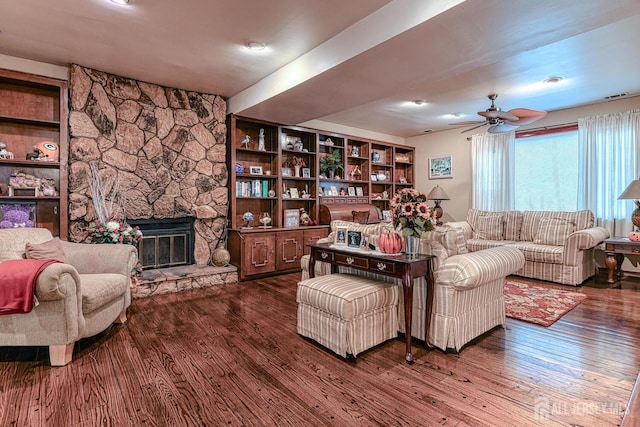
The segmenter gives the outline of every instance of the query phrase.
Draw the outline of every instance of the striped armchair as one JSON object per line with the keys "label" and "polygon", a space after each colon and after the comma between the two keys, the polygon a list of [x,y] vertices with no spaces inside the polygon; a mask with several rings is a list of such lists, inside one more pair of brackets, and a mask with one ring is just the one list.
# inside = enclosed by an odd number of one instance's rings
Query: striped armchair
{"label": "striped armchair", "polygon": [[[462,231],[458,228],[443,226],[422,234],[420,244],[420,253],[432,254],[436,256],[433,263],[435,286],[435,291],[429,337],[429,344],[444,350],[451,349],[458,351],[468,342],[495,327],[505,322],[504,294],[504,281],[506,276],[522,268],[525,262],[524,256],[520,250],[510,247],[498,247],[472,253],[467,250]],[[426,299],[426,282],[424,278],[419,278],[414,281],[412,336],[424,341],[425,333]],[[364,275],[378,280],[393,281],[389,277],[361,271],[347,267],[340,267],[338,272]],[[331,274],[330,265],[316,261],[315,276]],[[401,299],[398,305],[399,332],[404,332],[404,306]],[[302,280],[308,278],[309,257],[302,257]],[[346,225],[341,220],[340,224],[332,224],[332,232],[324,241],[331,242],[336,225]],[[352,227],[366,227],[359,224]]]}

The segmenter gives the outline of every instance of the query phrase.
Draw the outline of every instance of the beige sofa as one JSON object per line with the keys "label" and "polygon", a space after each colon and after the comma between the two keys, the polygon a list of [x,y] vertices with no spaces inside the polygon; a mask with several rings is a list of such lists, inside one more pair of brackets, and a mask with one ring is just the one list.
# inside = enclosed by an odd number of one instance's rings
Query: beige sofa
{"label": "beige sofa", "polygon": [[[114,322],[123,323],[126,319],[126,310],[130,303],[130,274],[137,262],[137,249],[131,245],[83,244],[59,241],[69,263],[53,263],[44,269],[37,279],[35,291],[39,304],[30,312],[0,316],[0,346],[49,346],[51,366],[64,366],[71,361],[74,344],[79,339],[95,335],[105,330]],[[37,228],[19,228],[15,229],[0,229],[0,262],[24,257],[26,243],[41,244],[53,240],[49,230]]]}
{"label": "beige sofa", "polygon": [[[506,276],[521,269],[525,262],[522,252],[512,247],[498,247],[471,253],[466,248],[462,231],[457,228],[445,226],[422,234],[420,242],[420,253],[431,254],[436,256],[432,266],[434,271],[435,289],[429,336],[429,344],[444,350],[451,348],[458,351],[468,342],[495,327],[505,322],[504,283]],[[412,320],[412,336],[421,340],[425,339],[426,293],[426,282],[424,278],[419,278],[414,281],[413,313]],[[371,241],[375,244],[377,240],[376,235],[391,229],[388,223],[365,225],[338,220],[331,223],[332,231],[328,237],[319,242],[331,242],[335,228],[340,226],[372,235]],[[347,267],[340,267],[338,272],[362,275],[380,280],[389,281],[394,280],[385,276],[361,271]],[[315,265],[315,276],[331,274],[330,264],[317,261]],[[404,306],[401,299],[398,305],[398,323],[400,332],[404,332]],[[308,279],[309,256],[305,255],[301,260],[302,272],[302,280]]]}
{"label": "beige sofa", "polygon": [[514,247],[523,252],[526,261],[523,267],[513,274],[521,276],[576,286],[595,274],[596,270],[594,255],[595,248],[610,235],[603,227],[594,227],[594,217],[592,212],[588,210],[569,212],[535,211],[509,211],[495,212],[469,209],[466,221],[447,223],[463,230],[468,250],[473,252],[503,246]]}

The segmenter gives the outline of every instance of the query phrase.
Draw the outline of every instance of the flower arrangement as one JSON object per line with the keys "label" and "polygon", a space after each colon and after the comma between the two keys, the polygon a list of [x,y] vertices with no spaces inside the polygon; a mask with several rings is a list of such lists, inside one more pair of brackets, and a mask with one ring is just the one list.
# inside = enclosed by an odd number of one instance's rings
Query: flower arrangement
{"label": "flower arrangement", "polygon": [[406,188],[399,191],[391,200],[391,218],[396,229],[401,228],[403,236],[409,236],[420,237],[423,231],[429,231],[434,229],[431,219],[431,209],[428,207],[426,195],[412,188]]}
{"label": "flower arrangement", "polygon": [[126,244],[135,245],[142,239],[143,235],[138,226],[132,227],[119,217],[108,217],[104,223],[98,219],[89,223],[88,228],[85,233],[91,243],[98,244]]}

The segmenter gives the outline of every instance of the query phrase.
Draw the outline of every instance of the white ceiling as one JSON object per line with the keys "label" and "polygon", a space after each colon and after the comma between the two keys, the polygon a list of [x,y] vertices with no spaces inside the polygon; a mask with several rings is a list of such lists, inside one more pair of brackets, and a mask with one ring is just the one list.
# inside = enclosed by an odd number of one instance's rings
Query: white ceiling
{"label": "white ceiling", "polygon": [[[230,112],[280,123],[295,124],[315,119],[407,138],[431,130],[451,129],[450,123],[482,119],[475,113],[489,107],[488,93],[498,93],[497,105],[506,110],[522,107],[552,111],[602,101],[605,96],[622,93],[640,95],[640,0],[439,0],[264,0],[131,0],[130,6],[118,6],[106,0],[0,0],[0,54],[60,65],[77,64],[157,84],[222,95],[229,99]],[[250,39],[262,40],[269,46],[263,52],[251,53],[242,47]],[[565,78],[557,85],[541,85],[543,79],[557,75]],[[418,108],[407,101],[422,98],[428,102]],[[453,112],[464,114],[458,118],[445,116]]]}

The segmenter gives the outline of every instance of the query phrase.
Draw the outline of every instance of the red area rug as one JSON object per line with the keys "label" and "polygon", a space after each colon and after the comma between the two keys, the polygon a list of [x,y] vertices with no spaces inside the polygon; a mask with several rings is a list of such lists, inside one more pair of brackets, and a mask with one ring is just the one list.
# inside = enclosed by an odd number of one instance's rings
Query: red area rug
{"label": "red area rug", "polygon": [[555,322],[585,299],[587,295],[577,292],[560,290],[533,285],[528,283],[510,279],[506,279],[504,288],[506,315],[509,317],[547,327]]}

